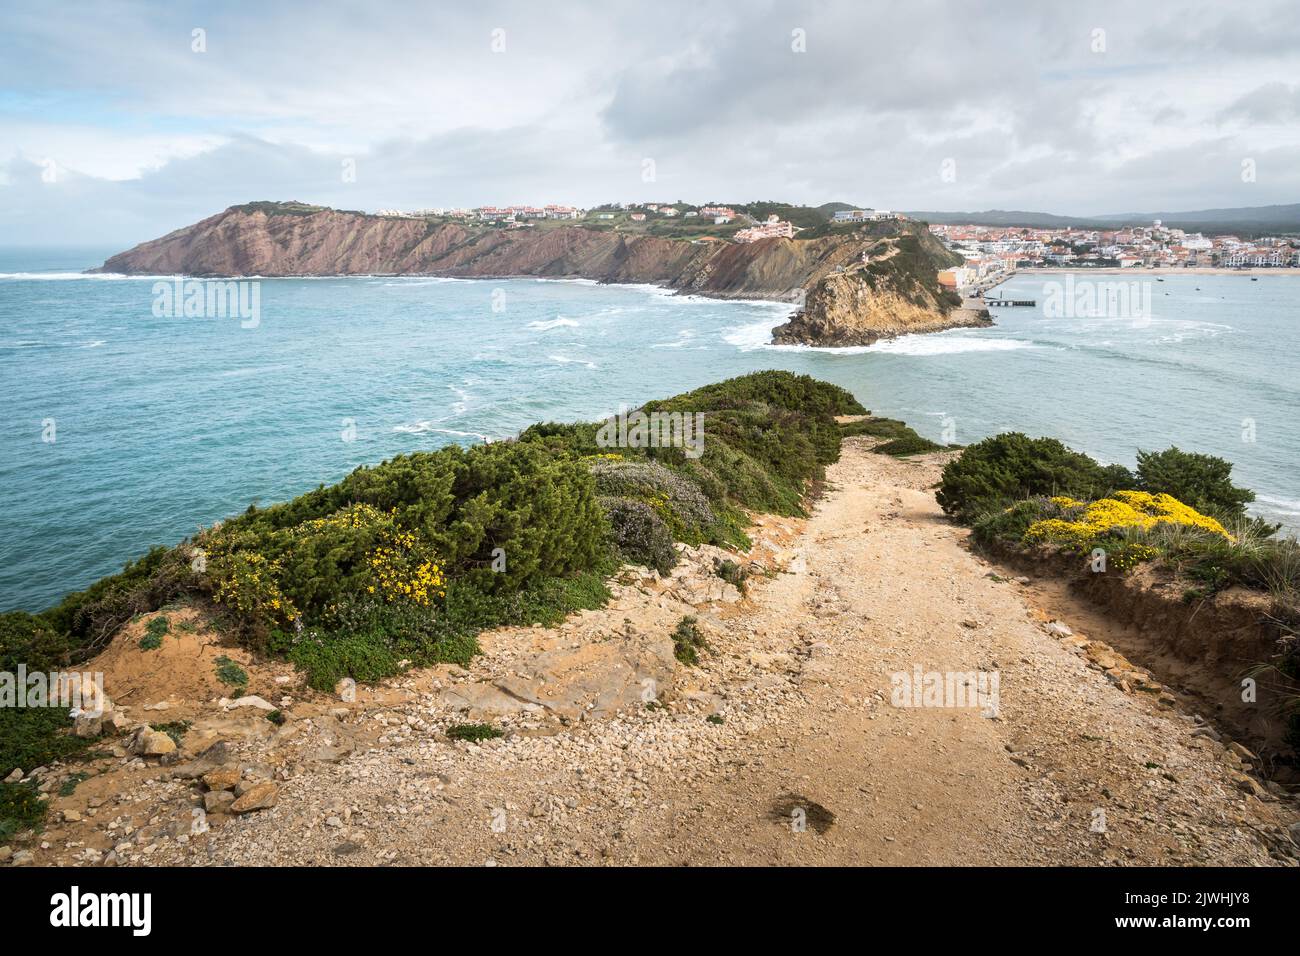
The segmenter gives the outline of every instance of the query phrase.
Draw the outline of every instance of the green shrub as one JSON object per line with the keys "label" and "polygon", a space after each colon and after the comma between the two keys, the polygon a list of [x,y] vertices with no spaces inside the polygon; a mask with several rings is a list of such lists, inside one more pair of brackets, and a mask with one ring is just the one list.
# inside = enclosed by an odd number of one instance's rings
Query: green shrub
{"label": "green shrub", "polygon": [[708,498],[694,480],[654,460],[596,458],[588,463],[600,496],[639,500],[653,508],[668,529],[673,539],[696,545],[706,541],[717,520]]}
{"label": "green shrub", "polygon": [[69,797],[73,795],[80,783],[88,779],[90,775],[84,772],[75,772],[68,775],[61,783],[58,792],[60,797]]}
{"label": "green shrub", "polygon": [[226,685],[241,691],[248,685],[248,673],[235,662],[225,655],[221,655],[215,660],[216,670],[216,675],[219,681]]}
{"label": "green shrub", "polygon": [[843,437],[867,436],[891,440],[915,434],[914,430],[904,422],[899,420],[880,417],[870,417],[857,421],[843,423],[839,426]]}
{"label": "green shrub", "polygon": [[1204,454],[1183,452],[1175,446],[1160,452],[1137,452],[1137,487],[1147,492],[1168,494],[1202,513],[1220,518],[1239,517],[1245,515],[1246,505],[1256,499],[1252,491],[1231,484],[1232,464],[1221,458]]}
{"label": "green shrub", "polygon": [[808,482],[822,477],[826,465],[838,459],[841,434],[835,415],[862,414],[866,411],[846,389],[810,378],[779,371],[766,371],[728,380],[665,400],[645,403],[645,412],[705,413],[703,453],[699,459],[688,459],[681,449],[646,449],[647,455],[692,475],[717,507],[724,497],[711,489],[720,489],[729,503],[753,510],[802,515],[802,499]]}
{"label": "green shrub", "polygon": [[1063,495],[1085,500],[1103,497],[1116,490],[1134,487],[1134,478],[1124,467],[1105,466],[1051,438],[1030,438],[1020,433],[1003,433],[971,445],[958,457],[945,466],[936,497],[944,512],[968,524],[981,514],[1029,497]]}
{"label": "green shrub", "polygon": [[877,453],[886,454],[896,457],[902,457],[944,450],[945,446],[937,444],[917,434],[904,436],[878,445],[871,450]]}
{"label": "green shrub", "polygon": [[1022,542],[1030,524],[1047,517],[1056,516],[1045,513],[1045,499],[1031,499],[1015,503],[1007,508],[994,508],[977,517],[972,524],[972,533],[975,539],[984,544],[990,544],[996,541]]}
{"label": "green shrub", "polygon": [[159,616],[150,620],[146,627],[146,632],[139,643],[142,650],[155,650],[161,647],[164,635],[168,634],[170,627],[168,620],[165,616]]}
{"label": "green shrub", "polygon": [[40,830],[46,817],[48,805],[33,783],[0,783],[0,841],[7,840],[16,833],[26,830]]}
{"label": "green shrub", "polygon": [[672,535],[662,518],[650,505],[642,501],[623,497],[602,497],[600,501],[606,512],[610,527],[612,543],[624,561],[654,569],[661,574],[667,574],[678,563]]}
{"label": "green shrub", "polygon": [[675,657],[682,663],[693,666],[698,664],[699,651],[708,647],[698,627],[696,618],[692,616],[686,616],[681,619],[671,635],[673,640]]}
{"label": "green shrub", "polygon": [[478,650],[475,635],[480,628],[474,625],[453,598],[453,614],[440,614],[409,606],[392,606],[372,601],[348,602],[331,616],[328,628],[312,629],[289,644],[288,658],[306,673],[309,685],[319,690],[330,690],[341,678],[350,677],[362,681],[378,681],[401,672],[400,661],[407,660],[417,667],[447,662],[467,665]]}
{"label": "green shrub", "polygon": [[13,611],[0,615],[0,671],[15,673],[20,663],[26,664],[29,670],[53,671],[65,664],[75,647],[68,635],[58,633],[45,619],[23,611]]}
{"label": "green shrub", "polygon": [[447,737],[453,740],[459,740],[477,743],[484,740],[500,738],[504,735],[503,731],[488,724],[476,723],[478,724],[459,724],[450,726],[446,731]]}
{"label": "green shrub", "polygon": [[747,580],[749,573],[747,568],[730,559],[714,559],[714,571],[717,576],[736,587],[743,594],[747,593]]}
{"label": "green shrub", "polygon": [[72,722],[66,709],[49,707],[2,707],[0,711],[0,780],[17,768],[27,771],[76,754],[84,750],[88,741],[70,734]]}

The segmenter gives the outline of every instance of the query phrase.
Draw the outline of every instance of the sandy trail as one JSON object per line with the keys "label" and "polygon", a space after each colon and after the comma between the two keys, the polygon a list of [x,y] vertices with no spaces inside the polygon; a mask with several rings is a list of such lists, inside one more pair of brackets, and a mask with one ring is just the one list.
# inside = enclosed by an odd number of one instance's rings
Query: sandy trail
{"label": "sandy trail", "polygon": [[[962,545],[967,533],[944,520],[930,491],[943,456],[906,462],[870,453],[860,439],[850,439],[797,543],[800,555],[786,572],[756,585],[746,604],[700,615],[719,637],[701,667],[732,676],[723,697],[723,724],[677,708],[582,724],[561,731],[469,746],[423,735],[295,773],[274,809],[235,819],[186,846],[167,845],[151,857],[154,863],[767,864],[1266,864],[1283,862],[1267,849],[1296,811],[1268,794],[1250,796],[1233,784],[1234,756],[1199,732],[1193,715],[1114,686],[1067,642],[1048,634],[1026,588],[1002,577]],[[978,707],[896,707],[891,702],[891,674],[923,670],[998,673],[999,714],[985,717]]]}
{"label": "sandy trail", "polygon": [[[753,756],[708,797],[705,812],[657,820],[642,834],[652,847],[656,833],[670,843],[641,857],[657,862],[889,864],[1263,863],[1269,857],[1247,824],[1261,806],[1236,790],[1220,757],[1188,716],[1123,693],[1040,626],[1039,615],[1016,584],[988,577],[990,567],[961,546],[966,533],[945,521],[928,487],[937,479],[937,463],[903,462],[850,445],[830,475],[834,488],[817,509],[806,530],[807,576],[786,578],[759,597],[759,616],[829,644],[829,652],[805,664],[799,681],[808,701],[790,721],[778,723],[749,744]],[[996,720],[974,708],[897,708],[890,703],[890,674],[919,666],[925,671],[998,671],[1000,706]],[[824,834],[800,833],[763,817],[778,794],[795,793],[834,812],[836,823]]]}

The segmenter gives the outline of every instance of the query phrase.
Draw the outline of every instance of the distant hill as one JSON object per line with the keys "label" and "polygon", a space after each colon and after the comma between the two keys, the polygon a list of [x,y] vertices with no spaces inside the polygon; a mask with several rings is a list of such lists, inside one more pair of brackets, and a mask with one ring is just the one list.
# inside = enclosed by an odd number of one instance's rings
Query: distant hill
{"label": "distant hill", "polygon": [[1300,232],[1300,203],[1249,207],[1221,208],[1190,211],[1109,214],[1090,217],[1073,217],[1040,212],[995,210],[970,212],[912,211],[907,215],[935,224],[968,224],[998,226],[1021,226],[1043,228],[1113,228],[1131,225],[1146,225],[1157,219],[1170,226],[1187,230],[1214,233],[1236,232],[1249,234],[1254,233]]}

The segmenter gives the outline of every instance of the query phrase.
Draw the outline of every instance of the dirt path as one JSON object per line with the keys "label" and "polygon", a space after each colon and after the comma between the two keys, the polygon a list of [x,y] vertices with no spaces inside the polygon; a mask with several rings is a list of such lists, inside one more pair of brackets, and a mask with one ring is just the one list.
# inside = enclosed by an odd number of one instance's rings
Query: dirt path
{"label": "dirt path", "polygon": [[[699,611],[713,649],[659,706],[566,727],[529,724],[507,739],[458,745],[425,728],[442,713],[423,677],[398,684],[349,718],[299,721],[328,743],[374,722],[380,731],[347,756],[285,769],[278,804],[179,843],[165,838],[123,854],[123,862],[225,863],[698,864],[1262,864],[1295,862],[1268,849],[1297,816],[1295,806],[1266,792],[1247,794],[1234,779],[1242,763],[1187,713],[1150,695],[1121,692],[1074,644],[1049,633],[1026,588],[1000,575],[963,546],[965,532],[944,520],[929,490],[939,471],[936,458],[907,462],[871,453],[855,438],[830,473],[827,492],[793,542],[785,571],[752,587],[750,601]],[[998,674],[996,717],[974,706],[899,707],[891,701],[891,674],[921,671]],[[671,628],[680,606],[626,592],[609,610],[585,615],[578,629],[626,627]],[[484,667],[502,669],[520,645],[508,636],[487,644]],[[184,805],[187,784],[158,784]]]}

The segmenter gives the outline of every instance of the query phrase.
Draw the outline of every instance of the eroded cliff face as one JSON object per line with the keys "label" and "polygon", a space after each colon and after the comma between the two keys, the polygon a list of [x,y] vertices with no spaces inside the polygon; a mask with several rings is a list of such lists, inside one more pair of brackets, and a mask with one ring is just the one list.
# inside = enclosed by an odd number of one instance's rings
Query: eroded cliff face
{"label": "eroded cliff face", "polygon": [[609,283],[651,283],[690,293],[723,298],[805,300],[806,308],[777,330],[776,341],[826,345],[858,345],[892,335],[980,323],[970,316],[954,316],[937,283],[936,268],[950,263],[951,255],[918,223],[901,223],[890,236],[849,231],[810,239],[767,239],[752,243],[698,242],[588,228],[578,225],[515,230],[454,222],[386,217],[293,204],[255,203],[236,207],[109,258],[99,272],[193,276],[418,275],[476,278],[521,276],[585,278]]}
{"label": "eroded cliff face", "polygon": [[748,244],[721,242],[702,243],[570,226],[513,230],[377,216],[332,210],[290,214],[236,207],[108,259],[100,271],[142,274],[184,274],[193,276],[415,274],[461,277],[579,277],[614,283],[654,283],[688,292],[721,297],[794,299],[802,288],[856,256],[862,241],[842,235],[810,240],[770,239]]}
{"label": "eroded cliff face", "polygon": [[863,346],[899,335],[932,332],[959,327],[980,327],[994,324],[986,309],[962,309],[954,295],[939,287],[933,261],[910,236],[882,240],[869,250],[870,259],[820,279],[808,291],[804,308],[772,332],[775,344],[802,344],[829,347]]}

